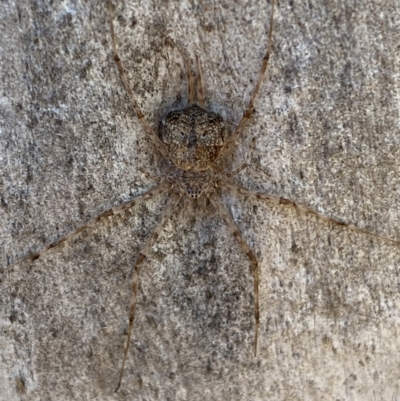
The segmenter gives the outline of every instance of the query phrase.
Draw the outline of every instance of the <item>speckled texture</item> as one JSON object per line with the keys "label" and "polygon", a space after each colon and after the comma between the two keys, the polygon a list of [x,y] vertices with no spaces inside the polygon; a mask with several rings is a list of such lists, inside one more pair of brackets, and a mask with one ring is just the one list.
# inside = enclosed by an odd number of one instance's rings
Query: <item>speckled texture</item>
{"label": "speckled texture", "polygon": [[223,146],[227,137],[227,125],[220,116],[203,109],[197,104],[187,106],[183,109],[173,110],[162,120],[161,129],[162,140],[168,150],[169,159],[180,169],[191,171],[204,171],[210,168],[220,154]]}
{"label": "speckled texture", "polygon": [[[153,169],[154,151],[131,109],[112,58],[106,8],[101,2],[20,1],[1,2],[0,69],[0,264],[0,400],[24,400],[394,400],[400,398],[400,265],[399,247],[296,214],[293,210],[226,196],[224,200],[260,260],[260,325],[259,358],[252,357],[253,325],[253,290],[249,264],[220,218],[185,207],[170,220],[143,266],[132,347],[120,393],[114,394],[126,333],[133,260],[163,209],[165,198],[161,197],[105,220],[36,261],[7,268],[8,263],[62,236],[99,213],[154,185],[139,169]],[[400,4],[396,1],[330,1],[278,1],[271,65],[235,160],[241,164],[254,137],[256,146],[252,166],[237,177],[243,185],[289,198],[374,232],[400,240],[400,126],[399,122],[400,76]],[[264,53],[270,5],[262,1],[122,2],[116,13],[116,31],[122,58],[138,102],[152,126],[157,127],[160,117],[185,98],[185,68],[179,53],[165,38],[170,38],[201,59],[205,96],[211,109],[237,123],[249,98]]]}

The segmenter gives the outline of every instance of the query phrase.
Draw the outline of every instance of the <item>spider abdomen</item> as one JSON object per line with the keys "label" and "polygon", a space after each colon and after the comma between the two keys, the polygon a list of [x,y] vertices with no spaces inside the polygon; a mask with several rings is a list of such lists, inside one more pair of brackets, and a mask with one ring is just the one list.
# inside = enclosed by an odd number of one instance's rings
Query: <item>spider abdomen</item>
{"label": "spider abdomen", "polygon": [[220,115],[206,110],[195,103],[183,109],[170,111],[161,122],[161,129],[160,136],[168,151],[168,155],[174,165],[183,170],[190,171],[206,171],[218,157],[222,149],[226,139],[226,125],[223,119]]}

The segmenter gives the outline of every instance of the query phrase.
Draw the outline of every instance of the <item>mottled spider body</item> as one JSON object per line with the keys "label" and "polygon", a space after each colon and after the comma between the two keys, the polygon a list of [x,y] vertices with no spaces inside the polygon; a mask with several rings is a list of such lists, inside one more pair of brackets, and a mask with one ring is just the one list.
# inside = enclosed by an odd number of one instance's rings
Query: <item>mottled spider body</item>
{"label": "mottled spider body", "polygon": [[169,177],[170,182],[175,186],[173,187],[180,189],[182,193],[192,199],[196,199],[203,195],[207,197],[212,190],[216,183],[216,178],[214,172],[210,169],[203,171],[189,171],[176,168],[173,172]]}
{"label": "mottled spider body", "polygon": [[218,158],[226,141],[228,129],[226,123],[220,115],[209,111],[200,106],[196,103],[190,104],[182,109],[174,110],[168,113],[162,120],[159,127],[159,136],[167,151],[167,158],[176,167],[169,176],[169,180],[175,187],[180,189],[183,195],[195,200],[203,194],[207,197],[216,183],[217,178],[213,170],[213,164]]}
{"label": "mottled spider body", "polygon": [[160,132],[160,136],[168,151],[168,155],[175,166],[183,170],[190,171],[204,171],[210,168],[213,163],[220,154],[227,137],[227,130],[225,122],[221,116],[206,110],[195,103],[181,110],[175,110],[168,113],[161,123]]}

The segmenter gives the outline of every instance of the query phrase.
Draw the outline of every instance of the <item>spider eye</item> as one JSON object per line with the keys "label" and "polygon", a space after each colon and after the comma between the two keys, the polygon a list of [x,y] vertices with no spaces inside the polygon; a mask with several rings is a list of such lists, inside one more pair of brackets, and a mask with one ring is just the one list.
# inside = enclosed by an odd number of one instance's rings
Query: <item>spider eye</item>
{"label": "spider eye", "polygon": [[204,133],[202,134],[202,138],[204,138],[208,135],[205,133]]}
{"label": "spider eye", "polygon": [[181,137],[184,137],[185,136],[184,132],[180,132]]}

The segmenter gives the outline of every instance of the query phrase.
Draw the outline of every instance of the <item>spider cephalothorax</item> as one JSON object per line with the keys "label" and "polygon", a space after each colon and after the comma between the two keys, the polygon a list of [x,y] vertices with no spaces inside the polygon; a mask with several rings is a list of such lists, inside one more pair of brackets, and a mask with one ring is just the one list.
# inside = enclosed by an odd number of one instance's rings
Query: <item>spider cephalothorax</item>
{"label": "spider cephalothorax", "polygon": [[174,110],[168,113],[165,118],[161,121],[160,132],[161,140],[166,146],[171,161],[179,168],[183,170],[196,171],[203,171],[209,168],[212,163],[216,160],[220,153],[226,140],[227,132],[226,125],[222,117],[215,113],[208,111],[194,103],[181,110]]}
{"label": "spider cephalothorax", "polygon": [[216,181],[214,172],[210,169],[203,171],[188,171],[180,169],[176,169],[170,178],[172,183],[181,190],[192,199],[198,198],[203,194],[207,195],[211,192]]}

